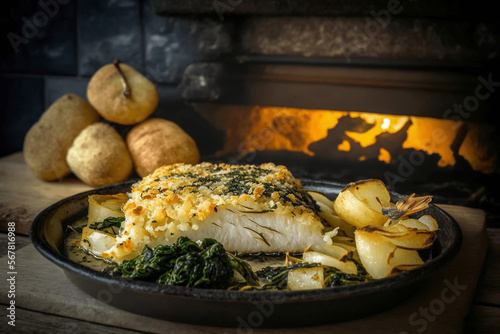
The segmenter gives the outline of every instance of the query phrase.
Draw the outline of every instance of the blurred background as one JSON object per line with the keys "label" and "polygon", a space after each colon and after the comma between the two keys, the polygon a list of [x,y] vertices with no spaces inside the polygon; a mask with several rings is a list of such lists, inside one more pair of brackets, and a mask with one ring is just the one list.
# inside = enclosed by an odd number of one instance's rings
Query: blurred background
{"label": "blurred background", "polygon": [[[500,29],[494,8],[486,1],[465,2],[445,1],[301,1],[199,0],[177,1],[153,0],[119,1],[39,0],[3,3],[0,15],[2,41],[0,63],[0,157],[21,151],[25,134],[49,105],[64,94],[71,92],[85,98],[88,79],[102,66],[118,58],[147,76],[158,88],[160,104],[153,115],[176,122],[196,141],[203,160],[237,163],[259,163],[269,161],[286,164],[297,177],[332,180],[344,183],[370,177],[382,179],[393,191],[435,195],[437,202],[484,208],[492,225],[499,212],[498,114],[500,99]],[[116,126],[124,135],[129,128]]]}

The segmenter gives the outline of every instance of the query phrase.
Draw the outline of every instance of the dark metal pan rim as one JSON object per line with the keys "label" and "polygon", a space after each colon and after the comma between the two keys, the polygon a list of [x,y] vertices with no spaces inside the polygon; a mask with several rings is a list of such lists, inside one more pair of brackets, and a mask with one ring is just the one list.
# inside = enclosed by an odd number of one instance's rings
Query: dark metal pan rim
{"label": "dark metal pan rim", "polygon": [[[462,234],[458,225],[450,215],[437,206],[431,203],[429,210],[439,215],[438,224],[445,224],[453,240],[446,240],[448,244],[438,255],[417,268],[387,278],[356,284],[315,290],[299,291],[239,291],[208,289],[161,285],[156,283],[123,278],[96,271],[82,265],[73,262],[63,255],[55,251],[49,244],[44,235],[44,224],[58,207],[70,202],[84,200],[91,194],[111,194],[125,191],[138,180],[134,180],[114,185],[94,189],[68,197],[48,207],[36,216],[32,224],[30,232],[30,237],[35,248],[46,258],[68,272],[81,276],[91,281],[112,285],[117,285],[145,293],[167,295],[189,298],[213,300],[228,302],[248,302],[278,298],[283,302],[302,302],[320,300],[341,300],[347,297],[361,296],[367,293],[387,289],[396,289],[410,286],[414,283],[421,281],[446,264],[457,254],[462,242]],[[339,191],[346,185],[330,181],[319,180],[301,179],[306,189],[316,190],[323,187],[329,188]],[[438,234],[437,240],[443,242],[444,240],[439,240],[444,236]]]}

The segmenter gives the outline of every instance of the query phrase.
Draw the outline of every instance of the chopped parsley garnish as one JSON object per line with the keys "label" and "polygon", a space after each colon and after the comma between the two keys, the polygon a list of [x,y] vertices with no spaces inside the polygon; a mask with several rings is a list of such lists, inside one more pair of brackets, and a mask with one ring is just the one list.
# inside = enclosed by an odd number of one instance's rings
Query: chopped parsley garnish
{"label": "chopped parsley garnish", "polygon": [[[261,196],[271,198],[273,194],[277,194],[282,202],[288,203],[294,206],[303,206],[311,209],[316,212],[320,211],[317,205],[310,195],[297,184],[293,183],[286,179],[281,179],[273,175],[276,171],[259,166],[251,166],[244,168],[237,166],[232,166],[229,168],[222,168],[218,165],[206,170],[209,173],[177,172],[173,172],[163,178],[168,179],[172,178],[182,180],[184,184],[170,190],[175,193],[180,194],[187,189],[191,192],[198,192],[202,189],[207,189],[216,192],[221,195],[229,196],[252,195],[258,186],[262,189]],[[145,196],[152,190],[148,187],[140,196]],[[160,196],[163,194],[162,188],[155,193]],[[266,176],[272,176],[271,180],[267,179]],[[160,181],[160,178],[154,181]]]}

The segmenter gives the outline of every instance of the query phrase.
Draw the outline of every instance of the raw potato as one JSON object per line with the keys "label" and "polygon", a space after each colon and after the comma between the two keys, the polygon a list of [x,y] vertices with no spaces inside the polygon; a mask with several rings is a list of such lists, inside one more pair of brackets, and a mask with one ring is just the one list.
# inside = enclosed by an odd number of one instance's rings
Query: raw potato
{"label": "raw potato", "polygon": [[107,124],[100,122],[91,125],[84,129],[77,137],[68,151],[67,160],[72,172],[81,180],[89,185],[96,187],[108,185],[124,181],[129,177],[133,170],[132,160],[124,141],[117,131]]}
{"label": "raw potato", "polygon": [[89,82],[87,89],[87,97],[89,101],[104,119],[123,125],[132,125],[141,122],[152,114],[157,106],[159,99],[157,90],[154,84],[148,79],[129,65],[115,60],[115,62],[101,67],[92,77]]}
{"label": "raw potato", "polygon": [[142,177],[150,174],[159,167],[176,163],[197,164],[200,158],[199,152],[195,142],[186,132],[176,124],[167,120],[156,118],[150,118],[143,122],[138,124],[131,129],[127,135],[126,139],[134,164],[136,172]]}
{"label": "raw potato", "polygon": [[37,123],[34,124],[27,133],[24,140],[23,149],[24,157],[27,164],[36,177],[45,181],[54,181],[62,178],[71,173],[70,168],[66,161],[67,152],[74,140],[82,130],[91,124],[99,121],[100,117],[96,110],[87,102],[80,97],[74,94],[66,94],[61,97],[52,104],[41,116]]}

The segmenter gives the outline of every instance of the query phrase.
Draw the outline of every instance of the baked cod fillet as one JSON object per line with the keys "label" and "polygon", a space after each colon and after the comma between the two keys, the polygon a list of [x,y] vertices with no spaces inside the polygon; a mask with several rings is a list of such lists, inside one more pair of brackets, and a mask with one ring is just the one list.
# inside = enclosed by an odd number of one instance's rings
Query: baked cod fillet
{"label": "baked cod fillet", "polygon": [[270,163],[259,165],[235,165],[202,163],[197,165],[180,164],[162,167],[132,186],[130,198],[122,208],[125,218],[116,237],[109,240],[104,248],[101,242],[99,252],[101,257],[120,263],[141,253],[145,245],[152,247],[162,244],[172,244],[182,235],[196,241],[206,238],[213,238],[222,243],[227,251],[240,253],[277,252],[301,252],[310,246],[318,250],[324,247],[324,223],[318,214],[319,208],[314,200],[302,187],[299,180],[295,179],[287,168]]}

